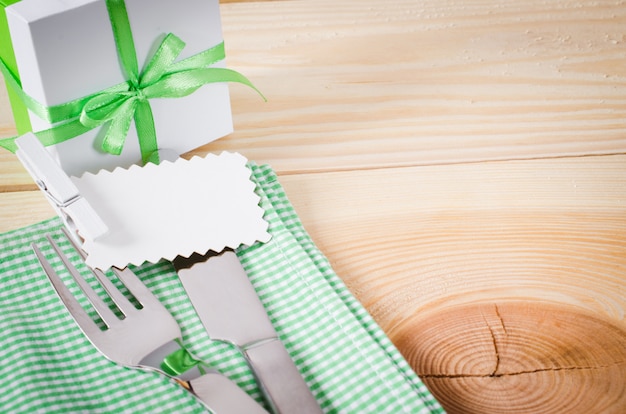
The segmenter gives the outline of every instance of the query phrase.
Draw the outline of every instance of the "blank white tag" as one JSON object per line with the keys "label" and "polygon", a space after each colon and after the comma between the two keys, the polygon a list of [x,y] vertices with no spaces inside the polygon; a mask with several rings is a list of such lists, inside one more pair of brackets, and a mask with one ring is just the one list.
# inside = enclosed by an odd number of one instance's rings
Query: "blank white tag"
{"label": "blank white tag", "polygon": [[139,265],[146,261],[154,263],[163,258],[171,260],[177,256],[187,257],[195,252],[203,254],[210,250],[218,252],[227,247],[236,248],[242,244],[251,245],[257,241],[265,242],[269,240],[268,223],[263,219],[264,211],[259,205],[260,198],[254,193],[255,185],[250,178],[251,172],[246,165],[247,159],[240,154],[224,152],[220,155],[209,155],[205,158],[195,157],[190,160],[179,159],[174,162],[165,161],[158,165],[132,166],[128,169],[118,168],[111,172],[103,170],[96,174],[86,173],[81,178],[71,177],[82,196],[86,198],[109,228],[109,233],[95,240],[85,241],[83,247],[88,255],[86,263],[95,268],[106,269],[112,266],[124,267],[130,264]]}

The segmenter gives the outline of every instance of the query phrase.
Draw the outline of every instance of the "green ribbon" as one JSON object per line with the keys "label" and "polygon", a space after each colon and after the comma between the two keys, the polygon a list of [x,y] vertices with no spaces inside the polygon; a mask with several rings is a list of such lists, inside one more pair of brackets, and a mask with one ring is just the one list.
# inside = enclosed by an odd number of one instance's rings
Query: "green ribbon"
{"label": "green ribbon", "polygon": [[[104,90],[63,104],[47,107],[38,102],[23,91],[19,80],[0,58],[0,71],[25,104],[34,114],[52,124],[59,124],[35,134],[45,146],[57,144],[81,135],[94,128],[107,124],[102,145],[103,151],[116,155],[121,154],[132,119],[135,123],[143,162],[158,162],[158,147],[153,117],[149,100],[153,98],[179,98],[189,95],[208,83],[235,82],[250,86],[265,99],[259,90],[243,75],[230,69],[206,67],[225,58],[224,43],[220,44],[181,61],[175,62],[185,46],[184,42],[173,34],[167,34],[141,73],[139,72],[135,48],[124,0],[106,0],[118,54],[127,81]],[[0,140],[0,146],[14,153],[17,149],[15,137]]]}
{"label": "green ribbon", "polygon": [[181,348],[166,356],[161,364],[161,369],[170,376],[177,376],[195,367],[197,367],[201,374],[205,373],[203,362],[195,359],[184,347],[181,341],[177,339],[176,341]]}

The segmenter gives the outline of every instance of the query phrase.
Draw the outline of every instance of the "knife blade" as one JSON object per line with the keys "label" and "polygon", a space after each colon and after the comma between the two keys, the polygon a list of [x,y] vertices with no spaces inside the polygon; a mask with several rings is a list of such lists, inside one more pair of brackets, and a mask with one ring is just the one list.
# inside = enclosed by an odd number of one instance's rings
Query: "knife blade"
{"label": "knife blade", "polygon": [[181,282],[201,321],[212,339],[224,341],[235,345],[247,360],[272,411],[277,414],[307,413],[322,413],[321,409],[277,334],[244,269],[234,251],[227,249],[218,254],[212,253],[205,255],[195,254],[188,258],[177,257],[173,262]]}

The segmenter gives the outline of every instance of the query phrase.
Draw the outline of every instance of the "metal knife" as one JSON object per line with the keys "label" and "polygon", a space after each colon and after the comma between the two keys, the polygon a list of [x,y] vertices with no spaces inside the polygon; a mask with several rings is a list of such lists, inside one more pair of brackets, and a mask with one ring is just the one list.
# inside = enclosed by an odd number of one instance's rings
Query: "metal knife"
{"label": "metal knife", "polygon": [[234,251],[228,249],[218,254],[210,253],[206,255],[195,254],[188,258],[177,257],[173,262],[180,279],[198,315],[211,338],[234,344],[245,357],[272,411],[276,414],[298,414],[321,413],[322,411],[278,336],[267,314]]}

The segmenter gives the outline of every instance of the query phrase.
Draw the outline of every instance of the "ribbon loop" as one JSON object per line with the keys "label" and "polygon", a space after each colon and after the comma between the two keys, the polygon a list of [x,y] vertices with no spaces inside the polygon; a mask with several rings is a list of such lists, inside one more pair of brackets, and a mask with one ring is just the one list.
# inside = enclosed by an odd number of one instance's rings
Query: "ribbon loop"
{"label": "ribbon loop", "polygon": [[139,83],[143,88],[154,83],[164,75],[166,71],[180,54],[185,46],[185,42],[170,32],[165,37],[160,44],[157,50],[142,73],[140,79]]}
{"label": "ribbon loop", "polygon": [[87,127],[94,128],[101,125],[105,122],[114,119],[123,109],[127,109],[130,96],[123,93],[104,93],[95,96],[85,103],[80,114],[80,122]]}

